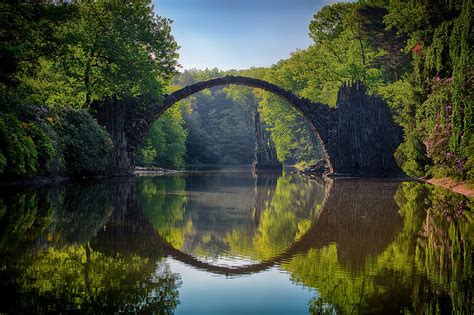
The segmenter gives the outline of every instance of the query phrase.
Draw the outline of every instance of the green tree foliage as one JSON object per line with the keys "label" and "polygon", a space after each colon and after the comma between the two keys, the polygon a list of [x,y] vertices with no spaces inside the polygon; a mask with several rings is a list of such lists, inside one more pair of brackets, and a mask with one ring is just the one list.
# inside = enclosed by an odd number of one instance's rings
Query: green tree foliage
{"label": "green tree foliage", "polygon": [[[312,131],[305,120],[283,101],[277,97],[259,90],[236,85],[232,85],[223,89],[215,88],[201,92],[189,97],[186,101],[190,109],[184,116],[189,134],[186,144],[187,151],[185,160],[190,164],[249,164],[253,160],[255,143],[254,126],[254,117],[256,109],[266,115],[265,122],[272,134],[272,138],[276,144],[278,155],[281,161],[293,162],[318,159],[322,154]],[[272,81],[273,74],[264,68],[253,68],[246,70],[224,72],[217,69],[195,70],[188,70],[176,77],[174,81],[176,87],[185,86],[204,80],[225,75],[240,75],[265,79]]]}
{"label": "green tree foliage", "polygon": [[[64,109],[60,111],[46,111],[44,116],[36,119],[24,118],[21,122],[14,114],[6,113],[0,118],[0,155],[4,157],[4,165],[0,170],[0,174],[7,176],[62,175],[66,173],[73,176],[91,175],[104,173],[107,165],[108,154],[112,148],[112,142],[104,128],[98,125],[94,118],[85,110]],[[23,109],[23,116],[34,115],[31,109]]]}
{"label": "green tree foliage", "polygon": [[[295,163],[301,161],[319,160],[322,156],[322,151],[316,138],[314,132],[309,126],[307,121],[289,104],[279,97],[271,93],[256,89],[251,90],[238,87],[231,87],[228,90],[232,98],[239,102],[246,110],[250,114],[255,110],[259,111],[275,145],[278,159],[283,162]],[[251,69],[239,71],[239,75],[253,77],[267,81],[289,89],[289,78],[296,74],[292,72],[284,74],[289,69],[281,70],[280,73],[274,68],[267,69],[263,68],[251,68]],[[249,94],[250,90],[254,93]]]}
{"label": "green tree foliage", "polygon": [[[282,99],[274,95],[267,92],[260,92],[261,100],[259,104],[261,108],[262,117],[271,132],[271,135],[276,147],[278,159],[283,162],[292,162],[294,163],[304,161],[318,160],[323,157],[322,148],[313,130],[305,119],[298,112]],[[268,78],[272,78],[271,73]]]}
{"label": "green tree foliage", "polygon": [[[287,89],[300,96],[332,106],[336,104],[337,92],[344,82],[363,81],[371,91],[375,91],[388,80],[391,60],[399,61],[398,55],[394,51],[387,52],[381,47],[373,47],[370,43],[368,33],[372,35],[377,31],[383,36],[392,40],[380,27],[383,22],[383,15],[374,8],[367,10],[368,6],[357,3],[340,3],[324,7],[316,14],[309,27],[314,44],[305,50],[299,50],[293,53],[290,58],[281,61],[266,71],[262,78],[270,82]],[[283,101],[267,92],[262,92],[260,96],[263,117],[272,132],[272,136],[277,148],[277,152],[279,160],[285,160],[292,156],[295,162],[322,158],[322,149],[313,132],[306,121]],[[374,22],[370,26],[366,22],[369,17]],[[379,26],[378,30],[373,24]],[[397,63],[394,67],[400,67]]]}
{"label": "green tree foliage", "polygon": [[[11,176],[55,175],[67,173],[74,176],[91,175],[105,172],[107,161],[106,156],[111,147],[109,136],[86,111],[70,111],[71,107],[88,109],[91,102],[138,96],[157,102],[175,71],[177,64],[177,45],[170,32],[170,21],[155,14],[151,1],[144,0],[131,3],[120,3],[105,1],[83,1],[56,4],[48,3],[1,3],[0,8],[1,23],[0,28],[0,90],[1,94],[0,109],[0,174]],[[182,145],[173,149],[178,152],[183,150]],[[40,114],[47,109],[50,114]],[[58,112],[58,108],[66,109]]]}
{"label": "green tree foliage", "polygon": [[253,122],[238,104],[230,99],[224,89],[214,88],[195,95],[192,101],[192,112],[185,116],[186,124],[189,130],[189,136],[187,144],[188,151],[187,155],[187,159],[190,164],[250,164],[253,158],[254,142]]}
{"label": "green tree foliage", "polygon": [[[314,131],[310,129],[308,122],[285,101],[277,96],[267,92],[261,91],[257,91],[261,115],[271,132],[272,139],[275,143],[279,161],[293,162],[306,161],[318,159],[322,157],[322,150],[314,135]],[[303,64],[293,63],[291,59],[297,54],[288,60],[282,61],[277,65],[266,70],[261,79],[280,86],[298,94],[294,87],[298,85],[299,77],[294,75],[300,71]]]}
{"label": "green tree foliage", "polygon": [[[463,179],[473,177],[469,167],[473,162],[472,146],[473,110],[472,82],[473,64],[472,34],[473,22],[472,16],[473,8],[472,1],[457,0],[445,2],[437,1],[431,4],[417,1],[390,1],[389,13],[385,17],[388,26],[397,29],[399,33],[407,38],[406,50],[411,52],[412,73],[403,80],[410,83],[405,85],[415,97],[407,102],[400,102],[395,106],[402,107],[401,114],[404,118],[402,124],[408,134],[413,131],[424,144],[428,159],[420,161],[409,157],[410,153],[401,148],[403,158],[401,164],[409,163],[425,170],[428,174],[440,176],[451,176]],[[406,136],[406,143],[415,138]],[[411,143],[406,148],[414,147]]]}
{"label": "green tree foliage", "polygon": [[[253,158],[254,146],[254,138],[252,114],[256,103],[247,103],[254,101],[253,93],[251,89],[237,90],[233,88],[213,88],[197,93],[181,102],[181,110],[185,122],[184,127],[188,133],[186,138],[184,130],[173,138],[186,139],[186,152],[184,159],[187,164],[250,164]],[[188,70],[175,77],[173,84],[173,89],[178,89],[197,82],[229,74],[234,72],[224,72],[216,68],[203,70]],[[159,152],[158,146],[155,145],[151,147]],[[180,141],[174,141],[174,145],[181,145]]]}
{"label": "green tree foliage", "polygon": [[[38,163],[37,174],[44,175],[58,175],[63,174],[67,171],[66,168],[65,158],[63,154],[64,148],[64,144],[57,127],[49,121],[40,121],[34,122],[29,122],[28,125],[30,131],[31,137],[38,152]],[[101,128],[94,121],[90,122],[97,128]],[[107,141],[108,136],[103,134],[103,141]],[[104,155],[103,155],[98,158],[104,158]],[[84,115],[88,115],[86,112]]]}
{"label": "green tree foliage", "polygon": [[0,117],[0,153],[3,162],[0,171],[2,173],[14,175],[28,175],[36,172],[37,168],[37,163],[38,153],[31,137],[27,133],[27,126],[23,124],[15,117],[12,115],[6,114]]}
{"label": "green tree foliage", "polygon": [[404,55],[400,50],[403,44],[397,43],[401,40],[396,38],[395,33],[386,31],[383,22],[384,15],[388,13],[383,7],[361,2],[355,3],[340,3],[324,7],[316,13],[309,27],[310,31],[310,37],[314,40],[314,44],[299,57],[307,61],[311,70],[307,72],[312,79],[312,84],[303,85],[306,89],[306,97],[335,106],[337,90],[345,82],[363,81],[371,91],[377,91],[378,87],[387,83],[391,78],[400,76],[406,62]]}
{"label": "green tree foliage", "polygon": [[[252,98],[238,99],[236,91],[232,96],[230,89],[214,88],[196,94],[174,106],[158,119],[151,129],[139,154],[139,162],[146,166],[157,166],[173,168],[180,168],[187,164],[250,164],[253,158],[254,140],[251,108],[256,103],[246,103]],[[225,75],[221,70],[213,69],[201,71],[195,70],[185,71],[174,79],[173,90],[193,83],[215,77]],[[245,89],[247,96],[253,96],[253,92],[249,89]]]}
{"label": "green tree foliage", "polygon": [[77,14],[77,6],[67,5],[50,5],[21,3],[11,4],[3,1],[0,5],[1,22],[0,27],[0,80],[2,89],[6,87],[18,86],[21,82],[20,76],[25,77],[29,75],[34,75],[40,69],[41,58],[51,57],[56,54],[59,46],[61,45],[60,40],[56,35],[58,32],[67,21]]}
{"label": "green tree foliage", "polygon": [[168,20],[155,15],[149,1],[144,0],[131,3],[118,3],[106,1],[81,1],[64,7],[73,6],[74,14],[57,28],[52,37],[58,44],[54,53],[39,59],[39,68],[33,77],[30,72],[20,78],[33,93],[28,97],[43,104],[80,107],[87,106],[94,101],[127,96],[154,95],[162,93],[167,81],[174,74],[177,56],[177,46],[170,32],[170,24]]}
{"label": "green tree foliage", "polygon": [[411,131],[406,133],[404,137],[404,141],[397,149],[394,155],[397,161],[402,167],[403,171],[408,175],[413,176],[420,176],[424,175],[426,170],[422,167],[430,162],[429,161],[426,155],[425,147],[421,139],[419,134],[415,131]]}
{"label": "green tree foliage", "polygon": [[184,127],[185,122],[182,115],[182,107],[175,106],[162,115],[153,125],[149,131],[146,139],[139,152],[138,159],[138,164],[145,166],[156,166],[177,169],[183,168],[185,163],[184,159],[186,151],[186,140],[188,135],[188,131]]}
{"label": "green tree foliage", "polygon": [[[338,3],[326,6],[316,13],[309,26],[309,34],[314,43],[306,49],[297,51],[272,67],[223,72],[216,69],[186,71],[173,80],[176,88],[199,81],[227,74],[239,74],[263,79],[283,87],[302,97],[334,107],[339,87],[346,81],[363,81],[369,88],[369,92],[381,94],[393,108],[396,120],[405,130],[404,143],[397,149],[396,158],[408,175],[451,176],[462,179],[472,179],[474,156],[472,75],[473,71],[472,26],[473,2],[468,0],[435,1],[365,0],[354,3]],[[0,125],[2,137],[12,131],[18,134],[10,139],[0,139],[0,171],[10,175],[44,174],[59,173],[64,169],[63,154],[57,150],[60,140],[47,122],[39,122],[33,119],[25,120],[20,105],[28,104],[53,107],[88,107],[92,102],[131,96],[144,96],[150,103],[160,101],[161,95],[175,73],[177,45],[170,33],[170,21],[154,14],[150,0],[142,0],[132,4],[103,1],[82,1],[65,4],[0,4],[0,89],[2,94]],[[308,124],[282,100],[266,92],[231,87],[224,89],[213,89],[188,98],[191,113],[169,113],[154,125],[138,156],[142,164],[181,167],[185,161],[189,163],[235,164],[248,163],[252,155],[250,111],[258,108],[275,141],[279,160],[295,162],[317,159],[322,156],[320,146]]]}
{"label": "green tree foliage", "polygon": [[[396,120],[405,130],[405,141],[399,148],[396,155],[398,161],[408,175],[453,176],[459,178],[471,178],[470,167],[473,163],[472,144],[473,109],[472,84],[473,61],[472,38],[472,1],[456,0],[446,2],[394,1],[360,1],[356,3],[340,3],[326,6],[316,13],[309,27],[314,44],[305,50],[297,51],[268,70],[269,74],[265,78],[304,97],[333,106],[336,102],[336,92],[344,81],[363,81],[369,88],[369,92],[381,94],[393,108]],[[282,114],[280,110],[269,106],[274,104],[274,98],[267,94],[263,99],[263,112],[269,121],[287,118],[279,125],[284,126],[294,124],[288,113]],[[282,157],[295,142],[284,129],[274,122],[273,136]]]}
{"label": "green tree foliage", "polygon": [[35,174],[44,175],[55,175],[64,173],[65,167],[62,152],[62,143],[57,132],[57,129],[50,121],[39,118],[35,119],[36,114],[34,108],[22,107],[23,120],[19,120],[14,111],[6,111],[0,114],[0,174],[7,176],[30,176]]}
{"label": "green tree foliage", "polygon": [[94,119],[85,111],[70,109],[72,110],[66,110],[59,120],[59,130],[64,146],[64,156],[68,172],[72,175],[90,175],[104,172],[107,166],[108,153],[112,150],[112,143],[110,138],[104,128],[100,127]]}

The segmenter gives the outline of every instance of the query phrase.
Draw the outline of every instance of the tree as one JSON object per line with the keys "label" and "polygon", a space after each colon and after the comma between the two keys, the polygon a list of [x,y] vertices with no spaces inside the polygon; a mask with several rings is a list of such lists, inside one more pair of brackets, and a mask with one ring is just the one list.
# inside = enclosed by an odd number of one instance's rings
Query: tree
{"label": "tree", "polygon": [[[406,118],[402,122],[406,135],[414,131],[426,147],[426,154],[431,163],[419,164],[419,168],[425,168],[428,175],[441,176],[452,176],[463,179],[472,177],[469,168],[474,158],[471,148],[473,124],[472,78],[473,70],[472,28],[473,22],[473,5],[471,1],[458,0],[445,2],[437,1],[429,4],[417,1],[391,1],[389,11],[385,18],[388,27],[397,30],[401,36],[408,38],[405,49],[411,53],[412,72],[401,81],[407,83],[415,97],[406,102],[395,101],[395,107],[401,108],[401,115]],[[420,161],[406,158],[409,154],[405,153],[402,162],[416,164]],[[396,100],[398,96],[390,95],[388,100]],[[406,144],[407,149],[414,146]],[[406,142],[412,138],[406,136]]]}
{"label": "tree", "polygon": [[68,105],[85,106],[96,100],[103,100],[111,97],[120,98],[124,96],[155,95],[162,93],[167,82],[175,72],[177,55],[176,51],[177,46],[170,32],[170,24],[169,20],[156,16],[149,1],[143,0],[132,3],[114,3],[106,1],[81,1],[76,4],[78,13],[62,27],[57,36],[62,39],[63,43],[60,47],[60,58],[52,60],[51,64],[46,63],[45,73],[40,73],[40,80],[44,82],[51,72],[58,72],[57,78],[60,88],[44,102],[54,101]]}
{"label": "tree", "polygon": [[188,131],[184,127],[185,122],[182,116],[184,109],[178,106],[174,106],[165,113],[154,123],[149,131],[142,147],[139,152],[138,159],[138,163],[144,166],[155,166],[179,169],[184,167],[184,159],[186,152],[186,140],[188,135]]}
{"label": "tree", "polygon": [[[126,97],[143,99],[138,110],[143,110],[160,101],[165,88],[175,71],[177,64],[177,45],[170,32],[170,21],[155,14],[150,0],[142,0],[131,3],[120,3],[105,1],[81,1],[69,3],[1,3],[0,8],[2,19],[0,26],[0,60],[2,64],[0,71],[0,107],[2,111],[0,122],[0,172],[11,176],[56,175],[67,172],[71,175],[91,175],[103,172],[106,167],[107,155],[110,150],[110,138],[91,116],[83,111],[67,111],[72,108],[79,108],[96,113],[88,107],[93,101],[104,102],[112,99],[119,100]],[[176,146],[175,151],[183,151],[182,147]],[[83,155],[86,149],[92,154]],[[58,113],[57,108],[67,109]]]}

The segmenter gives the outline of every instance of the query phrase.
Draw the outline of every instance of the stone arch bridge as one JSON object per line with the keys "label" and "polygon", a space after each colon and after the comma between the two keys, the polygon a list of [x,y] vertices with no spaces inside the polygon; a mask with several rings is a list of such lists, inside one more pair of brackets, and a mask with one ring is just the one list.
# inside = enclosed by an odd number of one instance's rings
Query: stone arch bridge
{"label": "stone arch bridge", "polygon": [[259,79],[240,76],[225,76],[192,84],[165,96],[162,103],[158,102],[151,108],[144,109],[144,100],[138,98],[117,100],[99,104],[93,104],[99,123],[105,126],[111,135],[115,145],[111,158],[111,172],[118,175],[130,173],[134,166],[136,152],[150,127],[163,113],[177,102],[202,90],[214,87],[234,84],[257,88],[273,93],[287,101],[290,105],[305,117],[321,142],[330,172],[335,175],[377,177],[393,176],[401,174],[393,155],[402,139],[402,132],[400,127],[393,122],[391,111],[385,102],[379,97],[374,95],[368,96],[366,87],[360,83],[345,85],[339,90],[337,104],[335,108],[300,97],[278,86]]}

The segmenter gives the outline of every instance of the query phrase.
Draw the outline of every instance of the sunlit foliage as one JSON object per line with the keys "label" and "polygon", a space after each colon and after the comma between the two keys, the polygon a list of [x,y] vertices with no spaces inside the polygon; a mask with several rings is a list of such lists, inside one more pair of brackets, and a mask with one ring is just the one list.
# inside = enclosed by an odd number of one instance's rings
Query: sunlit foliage
{"label": "sunlit foliage", "polygon": [[180,107],[175,106],[160,117],[153,125],[150,129],[142,147],[139,152],[138,159],[138,164],[144,166],[155,166],[176,169],[184,168],[185,163],[184,159],[186,152],[186,141],[188,134],[188,130],[184,127],[185,122],[182,113],[184,109]]}

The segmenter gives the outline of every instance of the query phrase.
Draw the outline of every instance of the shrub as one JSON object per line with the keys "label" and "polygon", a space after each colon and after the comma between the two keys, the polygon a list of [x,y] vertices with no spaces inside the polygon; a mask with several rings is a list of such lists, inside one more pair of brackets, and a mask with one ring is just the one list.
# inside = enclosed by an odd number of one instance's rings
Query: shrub
{"label": "shrub", "polygon": [[7,163],[5,156],[0,152],[0,174],[4,174],[3,173],[6,167]]}
{"label": "shrub", "polygon": [[467,145],[464,149],[464,154],[467,158],[464,167],[466,173],[465,175],[465,179],[474,180],[474,135],[471,135],[468,141],[466,141]]}
{"label": "shrub", "polygon": [[38,152],[32,139],[28,134],[28,125],[19,121],[16,117],[10,114],[2,113],[0,117],[0,174],[12,176],[31,176],[36,174],[38,163]]}
{"label": "shrub", "polygon": [[61,137],[63,145],[63,152],[67,170],[70,175],[75,176],[92,175],[104,173],[107,167],[108,159],[108,155],[112,149],[112,140],[108,134],[87,111],[83,110],[68,109],[63,111],[59,116],[58,132]]}
{"label": "shrub", "polygon": [[416,132],[411,132],[405,136],[405,140],[398,148],[395,153],[395,157],[397,162],[406,174],[410,176],[420,176],[424,175],[425,171],[425,167],[429,162],[426,156],[425,148],[423,143],[420,138],[419,134]]}
{"label": "shrub", "polygon": [[65,170],[65,163],[62,148],[61,141],[54,125],[47,121],[40,121],[42,122],[30,123],[28,125],[29,134],[33,140],[38,153],[38,175],[43,175],[47,176],[64,174]]}

